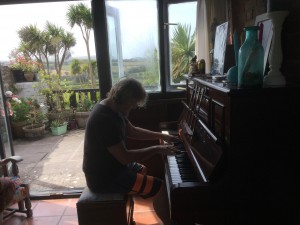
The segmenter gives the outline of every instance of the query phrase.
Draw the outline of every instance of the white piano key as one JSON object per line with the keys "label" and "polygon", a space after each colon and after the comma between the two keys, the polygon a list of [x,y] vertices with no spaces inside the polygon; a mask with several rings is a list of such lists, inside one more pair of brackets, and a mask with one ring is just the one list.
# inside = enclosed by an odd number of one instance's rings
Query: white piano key
{"label": "white piano key", "polygon": [[182,183],[181,175],[180,174],[177,163],[175,156],[167,156],[168,163],[169,163],[171,179],[172,179],[172,183]]}

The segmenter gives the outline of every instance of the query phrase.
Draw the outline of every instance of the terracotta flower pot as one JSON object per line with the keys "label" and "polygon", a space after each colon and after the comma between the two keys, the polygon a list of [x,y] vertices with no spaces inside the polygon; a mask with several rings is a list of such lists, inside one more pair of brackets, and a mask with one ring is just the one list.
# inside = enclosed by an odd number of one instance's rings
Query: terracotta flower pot
{"label": "terracotta flower pot", "polygon": [[26,72],[25,71],[24,76],[26,80],[26,81],[31,82],[34,80],[35,74],[32,72]]}

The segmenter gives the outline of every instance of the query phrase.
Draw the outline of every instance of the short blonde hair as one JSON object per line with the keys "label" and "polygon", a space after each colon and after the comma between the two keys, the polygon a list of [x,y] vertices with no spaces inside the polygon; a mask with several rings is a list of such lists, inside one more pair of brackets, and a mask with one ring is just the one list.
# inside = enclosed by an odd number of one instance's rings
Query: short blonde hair
{"label": "short blonde hair", "polygon": [[137,102],[137,106],[142,107],[146,104],[147,98],[148,96],[142,84],[137,80],[133,78],[121,78],[111,89],[107,95],[107,97],[113,100],[116,104],[121,105],[129,101],[135,100]]}

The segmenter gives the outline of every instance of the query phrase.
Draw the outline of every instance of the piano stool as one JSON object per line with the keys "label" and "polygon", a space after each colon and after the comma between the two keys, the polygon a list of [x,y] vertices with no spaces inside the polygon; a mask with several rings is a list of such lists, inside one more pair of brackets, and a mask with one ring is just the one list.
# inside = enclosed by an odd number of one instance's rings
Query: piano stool
{"label": "piano stool", "polygon": [[135,222],[133,220],[133,216],[134,202],[132,196],[126,194],[114,193],[95,193],[91,192],[89,188],[86,186],[76,204],[79,225],[135,225]]}

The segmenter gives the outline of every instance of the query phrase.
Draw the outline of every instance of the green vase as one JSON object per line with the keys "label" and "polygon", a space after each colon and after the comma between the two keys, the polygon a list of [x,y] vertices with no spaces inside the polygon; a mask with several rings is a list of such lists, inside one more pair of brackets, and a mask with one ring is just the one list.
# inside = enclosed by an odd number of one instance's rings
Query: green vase
{"label": "green vase", "polygon": [[244,29],[246,33],[246,37],[245,41],[239,50],[238,65],[238,88],[253,88],[262,87],[263,83],[263,79],[264,57],[264,50],[261,44],[258,39],[258,34],[259,26],[252,26],[250,27],[245,27]]}

